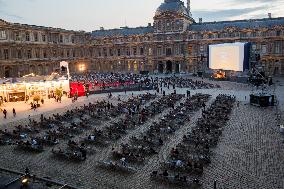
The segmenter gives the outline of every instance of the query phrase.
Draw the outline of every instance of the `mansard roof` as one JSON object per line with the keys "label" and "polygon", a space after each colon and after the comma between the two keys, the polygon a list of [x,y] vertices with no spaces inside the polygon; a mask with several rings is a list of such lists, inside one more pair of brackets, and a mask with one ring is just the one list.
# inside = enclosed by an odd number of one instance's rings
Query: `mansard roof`
{"label": "mansard roof", "polygon": [[153,33],[154,31],[153,27],[151,26],[147,26],[149,27],[140,27],[132,28],[124,27],[119,29],[101,30],[97,30],[92,32],[92,36],[95,37],[107,37],[124,36],[137,35],[141,35],[149,33]]}
{"label": "mansard roof", "polygon": [[271,28],[277,26],[284,26],[284,17],[281,17],[277,18],[270,18],[258,19],[244,20],[230,21],[210,22],[199,23],[195,23],[189,26],[188,30],[193,31],[199,32],[204,31],[218,31],[223,30],[227,28],[234,27],[240,29],[247,29],[266,28]]}
{"label": "mansard roof", "polygon": [[17,27],[26,29],[37,30],[49,30],[55,32],[66,32],[83,33],[87,33],[89,32],[81,31],[70,30],[59,28],[49,27],[43,26],[31,25],[27,24],[15,23],[8,22],[4,20],[0,19],[0,25],[8,25],[12,27],[14,26]]}

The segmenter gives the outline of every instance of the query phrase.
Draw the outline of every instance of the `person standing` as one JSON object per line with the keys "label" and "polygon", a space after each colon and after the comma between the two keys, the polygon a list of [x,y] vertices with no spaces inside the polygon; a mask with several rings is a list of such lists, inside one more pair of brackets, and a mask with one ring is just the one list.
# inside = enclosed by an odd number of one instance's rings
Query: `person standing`
{"label": "person standing", "polygon": [[29,114],[28,119],[29,119],[29,123],[31,123],[32,122],[31,117]]}
{"label": "person standing", "polygon": [[7,110],[5,109],[3,110],[4,118],[5,120],[7,117]]}
{"label": "person standing", "polygon": [[191,95],[189,90],[187,90],[187,97],[188,99]]}
{"label": "person standing", "polygon": [[16,111],[14,107],[12,111],[13,111],[13,116],[16,117]]}

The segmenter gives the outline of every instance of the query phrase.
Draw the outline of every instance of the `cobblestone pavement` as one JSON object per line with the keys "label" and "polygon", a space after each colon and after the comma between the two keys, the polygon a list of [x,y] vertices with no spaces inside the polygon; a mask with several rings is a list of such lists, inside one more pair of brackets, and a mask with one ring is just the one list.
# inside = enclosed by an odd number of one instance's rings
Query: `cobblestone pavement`
{"label": "cobblestone pavement", "polygon": [[[248,100],[243,97],[248,96],[251,91],[248,87],[240,85],[237,87],[229,83],[223,82],[224,89],[202,90],[192,91],[192,95],[199,92],[207,93],[212,95],[211,101],[208,102],[208,106],[219,93],[226,94],[233,94],[237,96],[237,100],[241,102],[239,107],[235,106],[228,122],[224,128],[222,136],[216,148],[213,149],[212,162],[209,166],[205,168],[203,176],[200,180],[203,184],[202,188],[206,189],[213,188],[213,183],[215,179],[219,188],[234,189],[238,188],[245,189],[280,189],[284,188],[284,136],[280,134],[278,126],[279,122],[276,118],[276,112],[275,108],[270,108],[262,109],[248,105]],[[202,115],[200,110],[191,116],[190,122],[181,127],[160,150],[159,154],[148,158],[145,164],[133,175],[121,174],[101,169],[96,166],[99,161],[109,156],[109,147],[105,148],[96,148],[96,153],[88,158],[84,163],[74,163],[55,159],[52,155],[50,147],[45,152],[38,154],[25,153],[17,151],[11,146],[0,146],[0,165],[3,167],[22,171],[27,165],[37,175],[41,177],[48,177],[74,185],[84,189],[112,189],[116,188],[123,189],[166,189],[175,187],[162,185],[158,183],[150,181],[149,175],[152,170],[159,168],[159,162],[166,158],[171,147],[176,145],[181,140],[184,133],[194,126],[197,119]],[[126,142],[129,138],[146,130],[149,124],[168,112],[164,111],[142,126],[130,132],[116,143]],[[186,93],[184,89],[178,89],[177,92],[182,93]],[[279,108],[283,108],[281,104]]]}
{"label": "cobblestone pavement", "polygon": [[273,110],[269,108],[265,109],[261,109],[257,107],[242,104],[233,110],[230,121],[223,131],[223,136],[214,152],[212,163],[205,169],[205,173],[203,177],[203,188],[212,188],[212,184],[216,178],[221,188],[260,188],[267,189],[271,188],[280,189],[284,188],[284,151],[283,136],[280,136],[279,130],[277,127],[276,118]]}

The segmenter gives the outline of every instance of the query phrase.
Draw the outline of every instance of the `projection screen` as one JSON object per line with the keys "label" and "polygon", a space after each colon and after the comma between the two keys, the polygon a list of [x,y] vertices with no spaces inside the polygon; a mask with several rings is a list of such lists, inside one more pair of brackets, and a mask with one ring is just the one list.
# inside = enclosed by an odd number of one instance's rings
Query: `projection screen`
{"label": "projection screen", "polygon": [[226,70],[235,71],[239,71],[243,72],[246,66],[244,65],[245,63],[245,47],[246,43],[227,43],[223,44],[211,45],[209,47],[209,68],[212,69]]}

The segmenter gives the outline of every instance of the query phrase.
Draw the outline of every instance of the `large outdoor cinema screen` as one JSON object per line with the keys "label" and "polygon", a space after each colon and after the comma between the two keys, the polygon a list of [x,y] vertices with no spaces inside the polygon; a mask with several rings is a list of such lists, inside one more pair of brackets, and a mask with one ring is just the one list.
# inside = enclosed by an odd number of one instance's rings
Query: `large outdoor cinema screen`
{"label": "large outdoor cinema screen", "polygon": [[220,70],[237,71],[242,72],[246,70],[244,69],[248,69],[249,55],[248,47],[248,43],[227,43],[223,44],[209,45],[209,69]]}

